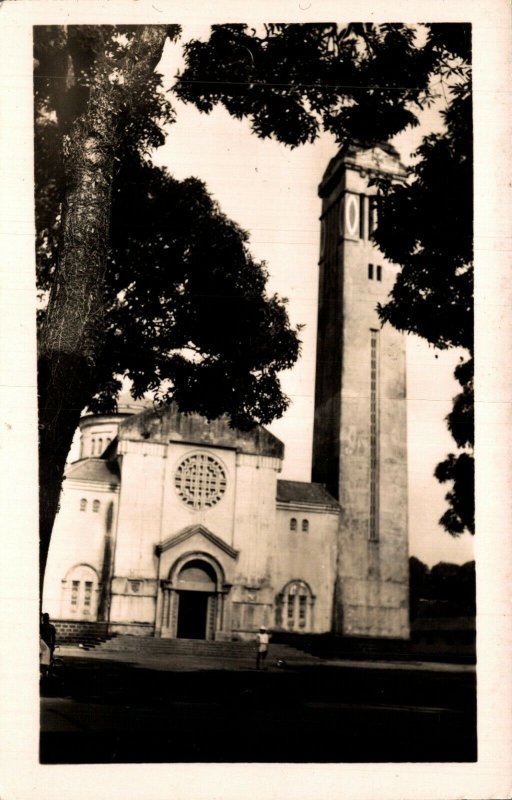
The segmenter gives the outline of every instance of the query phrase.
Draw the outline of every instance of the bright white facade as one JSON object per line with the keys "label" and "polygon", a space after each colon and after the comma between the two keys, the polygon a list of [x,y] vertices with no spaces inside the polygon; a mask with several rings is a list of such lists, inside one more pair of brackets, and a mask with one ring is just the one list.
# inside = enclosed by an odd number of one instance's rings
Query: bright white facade
{"label": "bright white facade", "polygon": [[44,608],[55,620],[108,621],[109,629],[156,636],[217,639],[249,636],[261,625],[289,630],[326,632],[331,629],[339,506],[321,485],[278,480],[283,456],[283,444],[262,427],[248,434],[231,430],[226,419],[210,423],[195,415],[183,416],[175,409],[147,410],[132,416],[83,418],[83,446],[89,449],[88,430],[105,441],[108,432],[114,435],[102,457],[84,457],[69,467],[53,537],[45,585]]}

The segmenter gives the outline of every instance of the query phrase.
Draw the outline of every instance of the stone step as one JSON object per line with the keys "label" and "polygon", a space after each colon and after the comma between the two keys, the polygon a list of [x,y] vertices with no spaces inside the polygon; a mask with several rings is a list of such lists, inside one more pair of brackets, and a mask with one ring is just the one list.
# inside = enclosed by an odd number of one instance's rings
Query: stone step
{"label": "stone step", "polygon": [[[148,637],[140,637],[121,634],[104,642],[100,643],[94,648],[95,652],[147,654],[154,656],[168,656],[187,655],[206,656],[224,658],[244,658],[253,659],[256,647],[254,642],[230,642],[210,641],[191,639],[164,639]],[[296,648],[285,644],[279,644],[273,645],[271,642],[270,651],[272,658],[281,658],[285,660],[292,660],[296,659],[317,661],[316,657],[307,654]]]}
{"label": "stone step", "polygon": [[57,637],[57,645],[78,645],[86,650],[92,649],[110,640],[116,634],[97,635],[90,633],[73,633],[66,635]]}

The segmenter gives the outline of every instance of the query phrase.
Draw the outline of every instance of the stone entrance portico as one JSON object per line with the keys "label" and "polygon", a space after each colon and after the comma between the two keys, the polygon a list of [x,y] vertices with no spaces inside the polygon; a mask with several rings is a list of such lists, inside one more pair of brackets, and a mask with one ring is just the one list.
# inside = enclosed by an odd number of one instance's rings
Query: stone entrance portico
{"label": "stone entrance portico", "polygon": [[233,580],[233,574],[238,555],[237,551],[202,525],[188,527],[155,547],[155,551],[159,559],[158,577],[159,585],[157,601],[155,634],[165,638],[183,637],[188,638],[222,639],[231,637],[231,607],[229,595]]}

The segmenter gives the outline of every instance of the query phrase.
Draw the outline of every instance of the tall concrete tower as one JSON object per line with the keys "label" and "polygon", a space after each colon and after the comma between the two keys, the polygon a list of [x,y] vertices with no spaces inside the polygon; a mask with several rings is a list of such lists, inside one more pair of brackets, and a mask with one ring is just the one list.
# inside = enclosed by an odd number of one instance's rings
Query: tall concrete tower
{"label": "tall concrete tower", "polygon": [[396,268],[385,260],[370,238],[376,223],[375,187],[369,185],[373,175],[394,180],[404,179],[405,171],[394,148],[384,145],[365,150],[352,146],[331,160],[318,190],[322,203],[313,464],[313,481],[325,484],[341,505],[337,574],[333,631],[358,636],[408,637],[408,536],[405,337],[388,324],[382,327],[375,307],[386,300],[396,277]]}

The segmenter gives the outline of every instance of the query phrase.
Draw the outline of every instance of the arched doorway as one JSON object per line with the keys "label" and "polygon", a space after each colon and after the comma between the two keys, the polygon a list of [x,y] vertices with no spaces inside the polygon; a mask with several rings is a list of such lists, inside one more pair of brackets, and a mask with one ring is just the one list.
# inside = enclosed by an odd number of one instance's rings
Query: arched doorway
{"label": "arched doorway", "polygon": [[197,558],[187,562],[179,571],[176,582],[177,598],[177,625],[176,634],[178,638],[207,639],[214,638],[216,612],[217,577],[212,566],[204,560]]}
{"label": "arched doorway", "polygon": [[[199,532],[209,543],[218,545],[220,559],[201,549],[194,549],[177,556],[172,564],[170,557],[171,546],[176,542],[182,545],[183,539],[180,534],[169,541],[172,543],[157,549],[157,555],[161,556],[160,571],[161,576],[157,603],[155,634],[165,638],[192,638],[212,640],[223,637],[231,626],[230,605],[228,599],[231,583],[226,581],[226,570],[231,571],[233,566],[226,560],[226,555],[234,560],[239,553],[208,532]],[[190,538],[190,532],[186,532],[186,538]]]}

